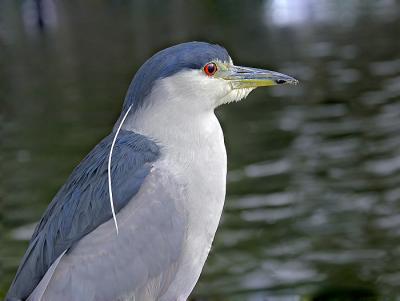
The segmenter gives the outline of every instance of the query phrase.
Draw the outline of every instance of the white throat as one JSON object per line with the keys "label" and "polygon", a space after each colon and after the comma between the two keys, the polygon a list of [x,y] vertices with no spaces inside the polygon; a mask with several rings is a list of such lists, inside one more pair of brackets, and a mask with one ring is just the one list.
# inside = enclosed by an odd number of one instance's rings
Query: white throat
{"label": "white throat", "polygon": [[184,70],[172,76],[156,81],[150,93],[143,102],[142,107],[136,112],[128,117],[122,128],[150,137],[168,148],[184,148],[192,151],[196,150],[195,146],[206,141],[216,135],[223,138],[219,123],[214,114],[214,109],[221,104],[240,100],[248,95],[253,89],[233,89],[231,85],[225,80],[212,78],[206,76],[199,70]]}
{"label": "white throat", "polygon": [[[219,123],[215,116],[214,111],[217,101],[216,97],[207,95],[207,84],[209,84],[210,79],[200,76],[198,72],[193,71],[179,73],[173,76],[159,80],[155,83],[151,92],[144,101],[143,106],[136,112],[127,118],[122,128],[128,130],[141,134],[153,139],[157,142],[164,148],[166,152],[176,152],[189,154],[197,151],[201,143],[205,143],[210,139],[223,138]],[[221,84],[218,90],[227,88]]]}

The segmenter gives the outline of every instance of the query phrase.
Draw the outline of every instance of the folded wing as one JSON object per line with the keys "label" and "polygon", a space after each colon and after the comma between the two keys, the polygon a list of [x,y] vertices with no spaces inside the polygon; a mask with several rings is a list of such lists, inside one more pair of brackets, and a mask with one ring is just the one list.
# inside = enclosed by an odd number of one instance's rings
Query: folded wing
{"label": "folded wing", "polygon": [[[107,182],[107,161],[113,137],[112,133],[101,141],[83,160],[74,170],[66,182],[51,202],[36,228],[5,300],[25,300],[36,287],[55,260],[64,252],[68,252],[83,237],[111,218],[112,214],[110,206]],[[128,131],[122,130],[119,134],[114,148],[111,169],[115,211],[119,212],[133,197],[139,190],[144,180],[149,173],[153,163],[159,156],[159,148],[154,142],[141,135]]]}

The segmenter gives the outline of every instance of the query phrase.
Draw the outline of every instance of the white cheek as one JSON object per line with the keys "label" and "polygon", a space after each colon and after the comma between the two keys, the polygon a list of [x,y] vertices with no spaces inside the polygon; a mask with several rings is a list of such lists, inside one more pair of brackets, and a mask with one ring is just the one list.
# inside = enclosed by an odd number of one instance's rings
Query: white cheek
{"label": "white cheek", "polygon": [[189,105],[199,110],[206,109],[206,110],[211,109],[212,110],[216,107],[221,104],[221,100],[232,91],[230,84],[224,80],[205,75],[201,70],[186,70],[188,71],[183,71],[167,79],[163,79],[160,83],[170,95],[175,95],[177,101],[179,101],[180,105],[185,106]]}
{"label": "white cheek", "polygon": [[152,106],[155,112],[171,112],[183,114],[185,113],[196,114],[206,111],[211,111],[220,105],[231,102],[238,101],[246,97],[253,89],[233,89],[230,83],[226,80],[205,75],[202,70],[184,70],[170,77],[158,80],[154,85],[152,91],[145,102],[144,108]]}

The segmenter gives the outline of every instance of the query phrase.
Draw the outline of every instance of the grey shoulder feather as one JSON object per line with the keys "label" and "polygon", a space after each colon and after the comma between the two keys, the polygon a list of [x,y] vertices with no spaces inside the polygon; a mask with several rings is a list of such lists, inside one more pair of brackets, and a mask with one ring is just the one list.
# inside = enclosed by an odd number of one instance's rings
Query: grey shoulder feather
{"label": "grey shoulder feather", "polygon": [[[36,287],[52,264],[62,253],[71,249],[77,241],[112,217],[109,200],[109,194],[107,184],[107,161],[113,137],[112,133],[101,141],[83,160],[74,170],[66,182],[55,196],[42,217],[36,228],[5,300],[25,300]],[[115,144],[111,171],[113,180],[112,184],[116,213],[125,206],[138,191],[151,168],[152,164],[159,156],[159,147],[152,141],[141,135],[131,132],[122,130],[119,134]]]}

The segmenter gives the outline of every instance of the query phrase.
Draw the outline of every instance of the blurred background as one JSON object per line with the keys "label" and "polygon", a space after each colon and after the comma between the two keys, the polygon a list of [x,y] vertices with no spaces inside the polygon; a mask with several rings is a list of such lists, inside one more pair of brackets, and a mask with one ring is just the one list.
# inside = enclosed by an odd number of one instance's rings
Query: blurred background
{"label": "blurred background", "polygon": [[203,40],[220,44],[227,48],[236,64],[271,69],[294,76],[302,82],[300,86],[259,89],[242,102],[221,107],[217,112],[224,130],[228,153],[228,183],[225,210],[209,259],[193,295],[193,300],[218,301],[375,300],[400,300],[400,2],[395,0],[257,0],[253,1],[213,0],[131,1],[125,0],[80,1],[76,0],[0,0],[1,181],[0,192],[0,298],[5,294],[27,245],[34,226],[58,189],[74,167],[95,144],[110,131],[119,113],[124,96],[133,75],[143,62],[158,50],[183,41]]}

